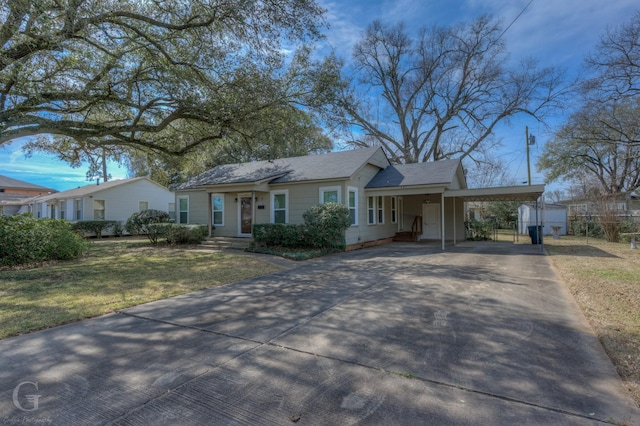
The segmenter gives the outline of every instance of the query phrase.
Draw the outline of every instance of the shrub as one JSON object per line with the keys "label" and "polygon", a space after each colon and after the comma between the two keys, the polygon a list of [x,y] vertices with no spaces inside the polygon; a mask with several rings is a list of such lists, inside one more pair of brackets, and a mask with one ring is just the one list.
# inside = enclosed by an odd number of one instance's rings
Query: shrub
{"label": "shrub", "polygon": [[351,225],[351,219],[349,210],[347,206],[336,203],[324,203],[312,207],[303,214],[306,227],[306,240],[312,247],[321,248],[343,249],[347,246],[344,237],[344,231]]}
{"label": "shrub", "polygon": [[206,226],[198,225],[185,225],[170,223],[156,223],[148,226],[151,231],[157,235],[166,238],[167,243],[172,245],[193,244],[199,244],[205,239],[208,233],[208,230]]}
{"label": "shrub", "polygon": [[63,220],[47,219],[35,219],[30,215],[17,215],[9,217],[0,217],[0,265],[9,266],[52,260],[67,260],[80,256],[86,248],[86,243],[82,237],[73,231],[69,223]]}
{"label": "shrub", "polygon": [[329,249],[333,250],[338,249],[344,250],[346,244],[343,231],[351,225],[351,219],[348,207],[337,203],[326,203],[313,206],[303,214],[305,225],[279,224],[258,224],[253,226],[253,238],[256,243],[262,243],[268,247],[279,247]]}
{"label": "shrub", "polygon": [[85,221],[81,221],[75,222],[71,227],[75,230],[80,231],[84,234],[95,234],[96,238],[101,238],[103,233],[109,229],[114,229],[119,222],[115,221],[97,220],[89,220]]}
{"label": "shrub", "polygon": [[149,225],[160,223],[168,223],[170,218],[168,213],[160,210],[148,209],[132,214],[127,220],[125,226],[126,231],[133,235],[145,235],[152,243],[156,244],[158,240],[162,235],[158,234],[158,232],[164,232],[162,228],[157,227],[149,229]]}
{"label": "shrub", "polygon": [[307,245],[305,242],[305,225],[279,224],[256,224],[253,228],[253,238],[255,242],[262,243],[269,247],[303,247]]}

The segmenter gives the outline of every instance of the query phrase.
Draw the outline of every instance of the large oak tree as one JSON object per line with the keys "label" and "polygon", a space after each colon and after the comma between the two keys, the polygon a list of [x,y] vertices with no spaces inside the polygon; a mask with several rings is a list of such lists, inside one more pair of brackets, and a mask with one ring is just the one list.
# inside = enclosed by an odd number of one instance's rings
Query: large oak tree
{"label": "large oak tree", "polygon": [[526,114],[542,121],[547,112],[558,106],[558,100],[563,91],[561,72],[552,68],[538,68],[534,60],[526,60],[515,66],[511,66],[502,37],[504,32],[499,21],[482,16],[475,21],[448,27],[432,27],[421,30],[415,37],[411,36],[403,24],[391,25],[376,20],[369,26],[354,50],[355,73],[353,89],[341,105],[345,127],[358,129],[351,143],[357,146],[382,145],[392,161],[406,163],[430,161],[445,158],[465,158],[485,149],[484,155],[494,142],[494,131],[498,125],[519,114]]}
{"label": "large oak tree", "polygon": [[[330,62],[312,62],[309,50],[302,49],[286,69],[284,50],[318,37],[323,12],[313,0],[264,0],[232,2],[219,0],[12,0],[0,6],[0,145],[25,136],[55,135],[60,148],[71,161],[82,152],[95,152],[96,148],[141,149],[152,152],[184,154],[207,142],[222,140],[231,134],[251,128],[256,120],[263,120],[269,108],[279,109],[294,105],[312,107],[325,99],[319,93],[336,80],[322,75],[336,71]],[[32,149],[56,149],[41,138]]]}

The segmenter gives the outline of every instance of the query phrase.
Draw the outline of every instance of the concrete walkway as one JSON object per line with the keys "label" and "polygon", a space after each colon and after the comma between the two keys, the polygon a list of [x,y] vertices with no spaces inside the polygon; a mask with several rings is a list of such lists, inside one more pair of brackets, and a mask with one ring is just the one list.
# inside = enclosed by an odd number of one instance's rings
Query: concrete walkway
{"label": "concrete walkway", "polygon": [[107,316],[0,341],[0,419],[6,424],[32,423],[66,425],[122,424],[127,425],[279,424],[332,425],[363,424],[451,424],[533,425],[640,424],[640,414],[582,315],[537,246],[502,243],[465,243],[445,252],[426,245],[392,244],[322,258],[270,275],[144,305]]}

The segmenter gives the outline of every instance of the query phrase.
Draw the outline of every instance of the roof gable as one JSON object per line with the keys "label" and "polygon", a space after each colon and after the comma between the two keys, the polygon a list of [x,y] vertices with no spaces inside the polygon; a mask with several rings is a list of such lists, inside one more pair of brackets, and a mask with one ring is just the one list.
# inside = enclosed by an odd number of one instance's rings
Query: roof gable
{"label": "roof gable", "polygon": [[357,150],[333,152],[325,154],[312,155],[279,159],[268,161],[260,161],[236,164],[220,165],[191,179],[178,187],[179,190],[194,189],[198,187],[231,184],[257,183],[267,181],[273,184],[339,179],[348,179],[366,163],[371,162],[381,168],[388,164],[382,164],[377,154],[382,148],[367,148]]}
{"label": "roof gable", "polygon": [[40,190],[50,192],[55,192],[56,190],[39,185],[15,179],[2,175],[0,175],[0,188],[15,189],[36,190]]}
{"label": "roof gable", "polygon": [[134,178],[114,180],[105,182],[98,185],[93,184],[87,185],[53,194],[42,196],[37,198],[38,202],[48,201],[53,199],[72,198],[79,198],[97,193],[105,190],[140,181],[147,181],[157,185],[156,183],[151,181],[145,177],[138,177]]}
{"label": "roof gable", "polygon": [[366,185],[366,189],[374,189],[413,186],[418,186],[439,185],[448,186],[455,182],[456,176],[461,165],[460,160],[457,159],[453,160],[444,160],[432,162],[392,165],[381,171]]}

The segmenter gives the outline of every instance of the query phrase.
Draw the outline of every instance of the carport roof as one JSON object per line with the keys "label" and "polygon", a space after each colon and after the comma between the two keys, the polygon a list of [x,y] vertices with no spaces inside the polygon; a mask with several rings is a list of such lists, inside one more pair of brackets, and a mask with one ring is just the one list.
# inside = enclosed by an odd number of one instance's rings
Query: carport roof
{"label": "carport roof", "polygon": [[475,201],[519,201],[524,202],[531,201],[535,201],[544,193],[545,185],[539,185],[517,186],[512,186],[485,188],[478,188],[454,190],[448,190],[444,192],[444,197],[454,197],[462,199],[466,202]]}

